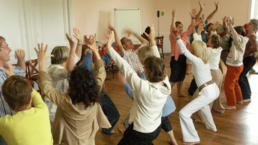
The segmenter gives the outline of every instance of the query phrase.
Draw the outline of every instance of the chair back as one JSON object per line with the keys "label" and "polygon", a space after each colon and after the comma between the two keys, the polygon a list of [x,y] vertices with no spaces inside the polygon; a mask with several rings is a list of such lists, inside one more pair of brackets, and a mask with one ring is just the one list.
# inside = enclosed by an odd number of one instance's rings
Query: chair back
{"label": "chair back", "polygon": [[38,59],[33,59],[35,60],[30,60],[26,61],[25,65],[26,63],[26,78],[30,80],[37,80],[38,71],[37,67],[38,63]]}

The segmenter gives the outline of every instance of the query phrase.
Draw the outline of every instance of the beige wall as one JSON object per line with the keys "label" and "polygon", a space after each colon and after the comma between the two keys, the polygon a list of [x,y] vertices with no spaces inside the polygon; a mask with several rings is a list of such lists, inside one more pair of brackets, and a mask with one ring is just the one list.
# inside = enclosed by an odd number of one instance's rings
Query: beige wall
{"label": "beige wall", "polygon": [[[173,8],[177,8],[176,20],[183,21],[185,31],[191,21],[189,13],[193,7],[199,10],[198,0],[96,0],[92,1],[86,0],[73,0],[74,16],[74,26],[78,28],[85,35],[97,33],[98,37],[98,40],[105,40],[104,32],[107,28],[109,20],[114,24],[114,8],[140,8],[141,18],[141,30],[144,31],[146,27],[151,24],[154,24],[156,32],[158,34],[158,25],[157,10],[165,11],[165,16],[159,18],[159,30],[160,34],[165,36],[164,42],[165,48],[165,52],[170,52],[170,43],[168,38],[170,29],[171,19],[171,12]],[[235,17],[235,25],[242,25],[247,22],[248,22],[249,0],[221,0],[219,4],[219,11],[215,15],[211,22],[218,20],[222,22],[223,16],[228,15]],[[202,0],[202,2],[206,4],[205,10],[203,12],[206,17],[215,9],[214,2],[213,0]]]}
{"label": "beige wall", "polygon": [[[249,14],[248,16],[249,10],[249,1],[252,1],[250,0],[220,0],[219,3],[219,9],[217,13],[214,16],[210,22],[219,21],[222,23],[222,18],[227,15],[231,16],[235,18],[235,25],[243,25],[249,21]],[[206,18],[211,12],[215,10],[214,0],[202,0],[202,2],[206,5],[204,10],[203,12],[205,15]],[[198,5],[199,0],[192,0],[192,8],[199,10],[199,3]]]}

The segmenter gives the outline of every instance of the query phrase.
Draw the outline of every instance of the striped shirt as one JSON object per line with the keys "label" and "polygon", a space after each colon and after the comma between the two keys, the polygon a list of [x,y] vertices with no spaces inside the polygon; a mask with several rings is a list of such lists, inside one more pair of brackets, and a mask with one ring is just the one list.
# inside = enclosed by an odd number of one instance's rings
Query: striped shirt
{"label": "striped shirt", "polygon": [[[15,112],[11,110],[11,109],[7,103],[4,99],[3,95],[2,94],[2,86],[4,83],[4,82],[8,77],[5,72],[4,72],[2,67],[0,67],[0,117],[4,117],[9,114],[11,117]],[[15,75],[19,75],[25,77],[26,73],[19,67],[15,66],[13,66]]]}

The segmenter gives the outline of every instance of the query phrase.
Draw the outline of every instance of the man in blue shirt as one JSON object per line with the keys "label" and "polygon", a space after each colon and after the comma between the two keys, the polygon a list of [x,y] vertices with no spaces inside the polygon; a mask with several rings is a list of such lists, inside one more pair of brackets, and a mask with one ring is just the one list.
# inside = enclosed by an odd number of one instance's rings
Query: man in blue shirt
{"label": "man in blue shirt", "polygon": [[[0,36],[0,117],[3,117],[9,114],[9,115],[13,115],[14,113],[11,109],[7,103],[4,99],[1,92],[4,81],[9,77],[8,68],[6,64],[10,59],[10,52],[12,51],[10,47],[8,45],[4,37]],[[18,59],[17,66],[13,66],[15,75],[18,75],[25,76],[26,67],[25,62],[25,54],[24,50],[16,50],[15,53],[15,58],[17,58]],[[6,145],[6,143],[2,138],[0,135],[0,145]]]}

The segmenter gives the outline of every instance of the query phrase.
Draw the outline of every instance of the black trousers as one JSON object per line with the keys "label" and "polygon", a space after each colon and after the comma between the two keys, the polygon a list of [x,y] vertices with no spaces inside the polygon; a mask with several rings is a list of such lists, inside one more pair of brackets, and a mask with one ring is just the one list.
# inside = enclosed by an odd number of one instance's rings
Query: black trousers
{"label": "black trousers", "polygon": [[193,95],[197,89],[198,88],[194,78],[193,79],[191,82],[190,86],[188,90],[188,92],[192,97]]}
{"label": "black trousers", "polygon": [[119,145],[152,145],[152,141],[156,139],[158,136],[161,130],[161,125],[154,131],[150,133],[143,133],[133,130],[133,123],[130,125],[129,126],[124,133],[123,137],[118,144]]}
{"label": "black trousers", "polygon": [[256,59],[254,55],[246,57],[243,60],[244,68],[241,74],[240,75],[239,80],[239,84],[242,92],[243,100],[250,99],[251,95],[250,97],[251,90],[248,80],[246,74],[247,76],[247,74],[255,64],[256,63]]}
{"label": "black trousers", "polygon": [[107,117],[112,127],[108,129],[106,129],[102,128],[103,133],[110,135],[112,134],[111,132],[115,126],[119,119],[120,115],[115,105],[109,96],[105,93],[101,92],[101,97],[102,99],[100,105],[104,113]]}
{"label": "black trousers", "polygon": [[161,128],[166,132],[168,132],[172,130],[172,127],[170,122],[168,118],[168,116],[164,117],[162,117],[161,120]]}

